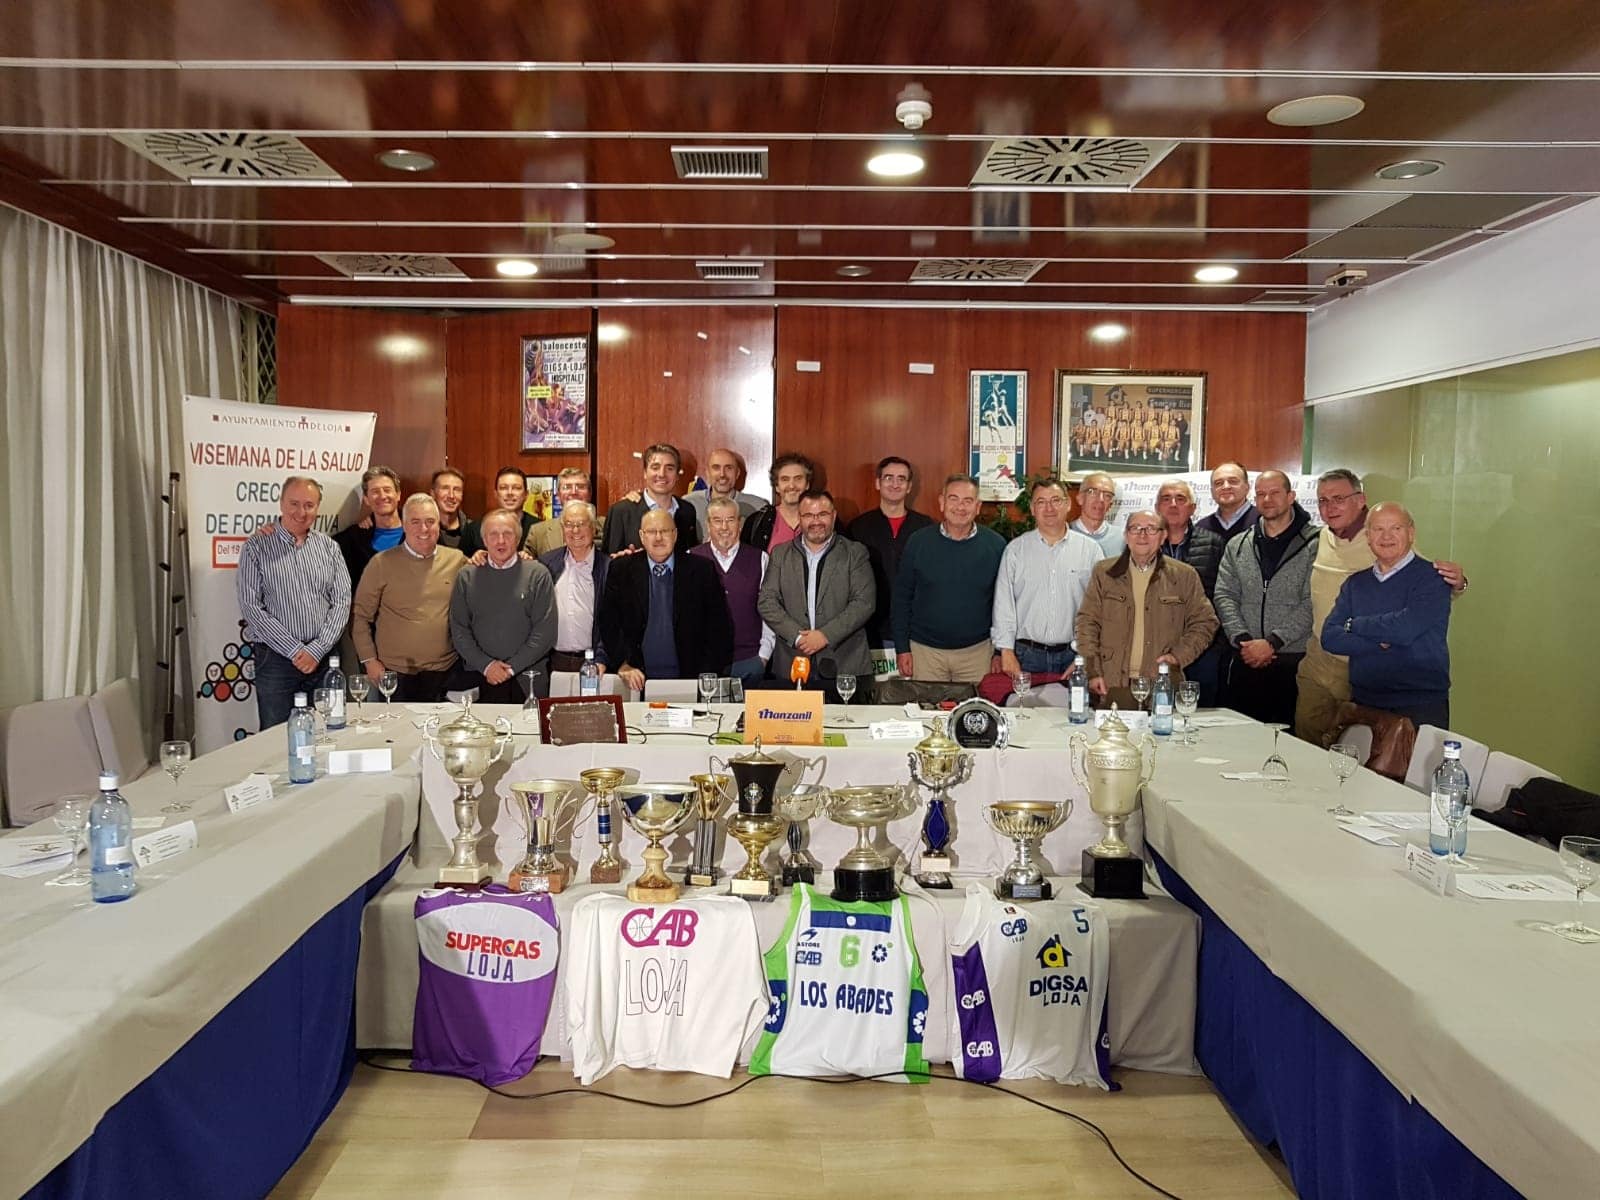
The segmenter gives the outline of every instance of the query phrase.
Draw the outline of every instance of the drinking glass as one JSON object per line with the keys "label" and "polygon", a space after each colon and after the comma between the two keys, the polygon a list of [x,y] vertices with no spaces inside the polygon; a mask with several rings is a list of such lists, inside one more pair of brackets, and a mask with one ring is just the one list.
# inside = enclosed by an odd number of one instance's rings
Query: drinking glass
{"label": "drinking glass", "polygon": [[535,691],[535,685],[537,673],[536,669],[531,668],[522,673],[525,697],[522,707],[522,713],[524,717],[536,723],[538,714],[539,699]]}
{"label": "drinking glass", "polygon": [[[164,741],[160,747],[160,763],[165,772],[173,779],[176,791],[179,780],[192,759],[193,753],[190,742],[181,740]],[[189,811],[191,804],[175,797],[172,802],[163,806],[161,811],[169,813],[180,813]]]}
{"label": "drinking glass", "polygon": [[1152,684],[1150,678],[1141,674],[1134,677],[1129,681],[1129,689],[1133,696],[1140,711],[1143,711],[1145,702],[1151,694]]}
{"label": "drinking glass", "polygon": [[1013,692],[1020,700],[1026,697],[1031,693],[1032,681],[1031,673],[1020,669],[1013,678]]}
{"label": "drinking glass", "polygon": [[348,690],[356,705],[356,728],[364,727],[365,723],[362,717],[362,704],[369,694],[371,685],[369,680],[364,673],[357,672],[348,678]]}
{"label": "drinking glass", "polygon": [[1550,926],[1549,931],[1575,942],[1588,944],[1600,941],[1600,931],[1585,924],[1582,918],[1582,901],[1584,892],[1600,877],[1600,838],[1574,835],[1562,838],[1559,844],[1559,854],[1563,871],[1576,888],[1576,911],[1574,920]]}
{"label": "drinking glass", "polygon": [[1361,765],[1361,752],[1357,747],[1343,743],[1335,743],[1328,751],[1330,765],[1338,780],[1338,792],[1335,806],[1326,810],[1337,816],[1356,816],[1355,811],[1347,807],[1342,801],[1342,790],[1346,781],[1354,775]]}
{"label": "drinking glass", "polygon": [[1457,796],[1446,790],[1435,790],[1432,794],[1432,803],[1435,810],[1446,825],[1449,850],[1444,860],[1456,869],[1472,869],[1456,848],[1459,833],[1471,812],[1471,801],[1469,796]]}
{"label": "drinking glass", "polygon": [[75,887],[86,886],[90,881],[90,872],[78,866],[78,857],[82,849],[88,826],[93,797],[85,795],[72,795],[61,798],[51,816],[58,831],[72,839],[72,859],[68,870],[47,880],[46,884],[52,886]]}
{"label": "drinking glass", "polygon": [[1279,754],[1278,741],[1281,732],[1288,728],[1287,724],[1277,723],[1269,723],[1266,727],[1272,731],[1273,739],[1271,752],[1261,767],[1260,773],[1267,788],[1274,791],[1287,791],[1290,781],[1289,769],[1285,759]]}
{"label": "drinking glass", "polygon": [[852,673],[845,673],[838,676],[835,683],[836,689],[846,710],[840,724],[853,725],[858,724],[848,715],[848,706],[857,688],[857,677]]}
{"label": "drinking glass", "polygon": [[317,716],[316,745],[327,747],[334,745],[335,741],[327,729],[327,719],[334,701],[334,690],[326,688],[318,688],[313,690],[313,706]]}
{"label": "drinking glass", "polygon": [[387,708],[392,702],[392,698],[399,685],[398,675],[393,670],[385,670],[378,681],[378,689],[385,699],[386,709],[385,713],[379,716],[377,720],[394,720],[395,714]]}
{"label": "drinking glass", "polygon": [[1197,740],[1191,727],[1190,719],[1197,710],[1200,696],[1200,686],[1198,682],[1187,680],[1179,684],[1176,695],[1175,706],[1183,721],[1182,744],[1189,746],[1195,745]]}
{"label": "drinking glass", "polygon": [[718,673],[714,672],[703,672],[698,675],[698,690],[701,701],[708,708],[717,692],[720,680]]}

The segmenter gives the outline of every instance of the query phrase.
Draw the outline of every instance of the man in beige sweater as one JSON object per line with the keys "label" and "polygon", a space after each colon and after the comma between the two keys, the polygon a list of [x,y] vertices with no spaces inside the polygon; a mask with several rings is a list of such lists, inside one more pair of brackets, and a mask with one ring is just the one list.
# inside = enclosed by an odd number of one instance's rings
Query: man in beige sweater
{"label": "man in beige sweater", "polygon": [[458,660],[450,638],[449,613],[453,583],[466,559],[458,550],[439,546],[439,512],[436,502],[428,494],[418,493],[408,497],[403,508],[403,543],[374,557],[363,574],[353,600],[351,634],[364,672],[375,685],[390,669],[400,677],[396,697],[403,701],[437,701],[443,699]]}
{"label": "man in beige sweater", "polygon": [[[1366,526],[1368,510],[1361,478],[1351,470],[1339,468],[1324,472],[1317,481],[1317,506],[1325,525],[1319,532],[1310,578],[1312,629],[1298,673],[1294,733],[1301,739],[1323,747],[1329,744],[1337,731],[1338,706],[1351,697],[1348,658],[1325,651],[1320,642],[1321,629],[1347,577],[1373,566],[1376,558],[1368,544]],[[1459,563],[1436,560],[1436,569],[1458,597],[1466,588],[1468,582]]]}

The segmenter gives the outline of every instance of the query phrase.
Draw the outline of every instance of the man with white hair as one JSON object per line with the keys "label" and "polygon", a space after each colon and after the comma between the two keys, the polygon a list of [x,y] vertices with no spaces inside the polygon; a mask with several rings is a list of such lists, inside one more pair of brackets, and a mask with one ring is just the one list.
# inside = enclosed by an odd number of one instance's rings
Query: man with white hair
{"label": "man with white hair", "polygon": [[1099,548],[1103,558],[1114,559],[1121,554],[1125,546],[1123,531],[1107,518],[1116,496],[1116,485],[1111,476],[1102,472],[1095,472],[1084,477],[1078,488],[1079,515],[1070,525],[1071,529],[1090,538]]}
{"label": "man with white hair", "polygon": [[[1163,556],[1189,564],[1199,574],[1207,602],[1213,601],[1219,567],[1227,539],[1222,535],[1192,521],[1196,505],[1192,488],[1186,481],[1174,479],[1162,484],[1157,494],[1156,510],[1166,530],[1160,546]],[[1200,705],[1210,708],[1216,704],[1219,688],[1219,671],[1227,646],[1219,637],[1188,669],[1187,677],[1200,685]]]}
{"label": "man with white hair", "polygon": [[450,601],[455,578],[467,560],[458,550],[439,546],[439,513],[437,503],[425,492],[408,496],[402,509],[403,540],[401,544],[374,557],[362,575],[353,602],[351,635],[363,670],[375,685],[389,669],[399,676],[398,699],[410,701],[438,701],[449,686],[458,657],[450,639]]}
{"label": "man with white hair", "polygon": [[517,514],[504,509],[487,513],[479,527],[488,559],[483,565],[464,565],[456,576],[450,600],[450,638],[463,667],[456,682],[461,689],[477,688],[479,702],[520,704],[530,695],[548,695],[549,657],[556,635],[556,614],[550,573],[542,564],[519,556],[520,524]]}
{"label": "man with white hair", "polygon": [[775,646],[775,635],[758,611],[758,600],[768,565],[768,554],[740,541],[740,528],[744,517],[736,500],[730,495],[714,495],[704,506],[709,540],[692,548],[690,554],[706,559],[715,565],[726,598],[733,627],[733,659],[729,674],[750,688],[758,685],[764,676]]}
{"label": "man with white hair", "polygon": [[606,671],[606,660],[598,623],[599,604],[605,588],[610,559],[598,550],[599,524],[594,507],[584,500],[567,501],[559,518],[564,546],[541,555],[539,560],[553,579],[557,624],[555,647],[551,657],[551,671],[576,672],[582,668],[587,651],[593,651],[602,673]]}
{"label": "man with white hair", "polygon": [[[536,524],[528,531],[523,546],[524,551],[538,558],[564,547],[565,543],[560,517],[553,516]],[[567,505],[576,502],[592,503],[590,474],[582,467],[565,467],[559,473],[555,484],[560,508],[564,511]],[[597,530],[599,525],[598,514],[595,515]]]}

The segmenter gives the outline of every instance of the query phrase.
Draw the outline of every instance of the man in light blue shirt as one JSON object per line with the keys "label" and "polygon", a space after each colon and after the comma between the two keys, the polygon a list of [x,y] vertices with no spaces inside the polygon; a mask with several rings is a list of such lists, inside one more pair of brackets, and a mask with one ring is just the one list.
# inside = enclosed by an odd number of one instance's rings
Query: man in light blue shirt
{"label": "man in light blue shirt", "polygon": [[1023,670],[1031,674],[1064,674],[1071,666],[1073,627],[1095,566],[1103,559],[1100,549],[1090,538],[1067,527],[1069,500],[1059,479],[1038,480],[1031,487],[1030,504],[1036,527],[1009,543],[1002,558],[994,594],[991,640],[999,655],[1002,670],[1014,677]]}
{"label": "man in light blue shirt", "polygon": [[1079,487],[1080,515],[1069,527],[1088,538],[1097,545],[1103,558],[1111,559],[1121,555],[1125,544],[1122,530],[1110,518],[1110,509],[1116,495],[1116,485],[1112,477],[1104,473],[1096,472],[1084,477]]}

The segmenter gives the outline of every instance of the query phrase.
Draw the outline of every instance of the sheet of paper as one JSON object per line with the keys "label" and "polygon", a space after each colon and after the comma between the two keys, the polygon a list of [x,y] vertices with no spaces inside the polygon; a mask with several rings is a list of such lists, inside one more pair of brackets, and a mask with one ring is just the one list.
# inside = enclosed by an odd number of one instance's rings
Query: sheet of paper
{"label": "sheet of paper", "polygon": [[1219,772],[1220,777],[1227,780],[1250,782],[1261,782],[1266,777],[1259,771],[1245,771],[1241,772]]}
{"label": "sheet of paper", "polygon": [[1395,830],[1408,831],[1427,830],[1430,825],[1429,814],[1425,812],[1369,812],[1363,815],[1369,821]]}
{"label": "sheet of paper", "polygon": [[1456,888],[1458,893],[1480,899],[1526,901],[1556,901],[1572,904],[1576,901],[1575,887],[1562,878],[1536,874],[1491,875],[1475,875],[1461,874],[1456,877]]}
{"label": "sheet of paper", "polygon": [[1212,713],[1198,713],[1190,718],[1191,727],[1197,729],[1204,729],[1246,725],[1251,723],[1248,718],[1220,712]]}
{"label": "sheet of paper", "polygon": [[341,775],[355,773],[380,773],[392,770],[392,750],[388,747],[380,748],[330,751],[327,760],[327,775]]}
{"label": "sheet of paper", "polygon": [[1198,757],[1193,760],[1198,764],[1203,765],[1224,765],[1230,761],[1224,758],[1208,757]]}
{"label": "sheet of paper", "polygon": [[70,865],[72,856],[64,854],[49,858],[36,860],[25,864],[0,868],[0,876],[16,878],[25,878],[42,874],[64,872]]}
{"label": "sheet of paper", "polygon": [[1400,844],[1391,831],[1359,820],[1339,822],[1339,827],[1354,835],[1374,844],[1396,847]]}
{"label": "sheet of paper", "polygon": [[46,860],[54,861],[59,859],[63,862],[69,857],[72,846],[71,838],[64,834],[50,835],[33,835],[0,839],[0,867],[27,865]]}

